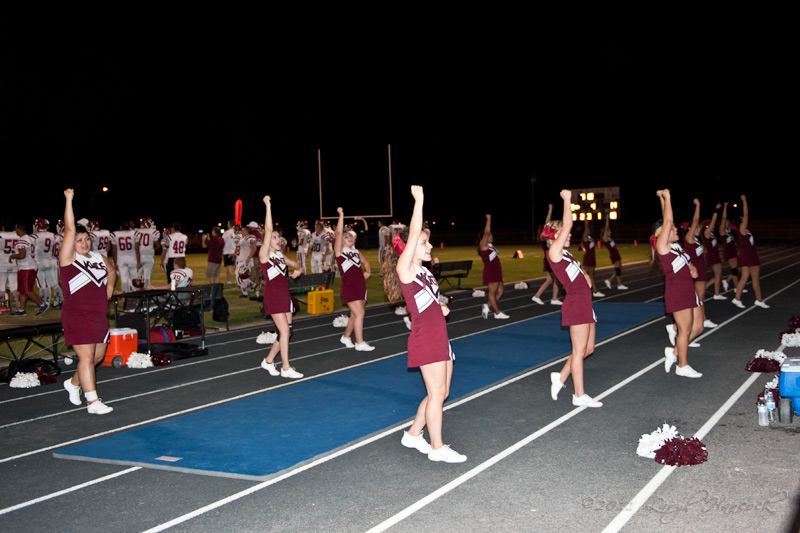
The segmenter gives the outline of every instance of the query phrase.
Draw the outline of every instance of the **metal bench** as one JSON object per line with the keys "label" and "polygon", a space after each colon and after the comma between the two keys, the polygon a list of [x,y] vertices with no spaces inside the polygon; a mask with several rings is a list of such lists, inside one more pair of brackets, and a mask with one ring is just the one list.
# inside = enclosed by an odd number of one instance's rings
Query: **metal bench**
{"label": "metal bench", "polygon": [[452,287],[453,286],[449,279],[450,278],[454,278],[458,279],[457,286],[460,290],[460,285],[461,279],[468,277],[470,271],[472,267],[473,260],[464,260],[462,261],[442,262],[436,263],[432,265],[432,273],[437,281],[444,280]]}

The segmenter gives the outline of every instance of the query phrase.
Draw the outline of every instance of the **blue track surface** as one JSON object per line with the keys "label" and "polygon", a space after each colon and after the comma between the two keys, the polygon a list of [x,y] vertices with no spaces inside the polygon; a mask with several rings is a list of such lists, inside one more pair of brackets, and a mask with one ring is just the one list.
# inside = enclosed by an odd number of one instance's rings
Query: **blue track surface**
{"label": "blue track surface", "polygon": [[[184,470],[223,476],[257,478],[269,476],[409,419],[426,393],[419,373],[406,370],[406,356],[399,356],[162,422],[56,452],[55,457]],[[450,399],[456,399],[565,354],[570,350],[568,331],[560,327],[560,312],[452,341],[456,359]],[[662,303],[594,303],[598,318],[597,335],[598,340],[664,313]],[[161,457],[180,458],[176,462],[156,459]]]}

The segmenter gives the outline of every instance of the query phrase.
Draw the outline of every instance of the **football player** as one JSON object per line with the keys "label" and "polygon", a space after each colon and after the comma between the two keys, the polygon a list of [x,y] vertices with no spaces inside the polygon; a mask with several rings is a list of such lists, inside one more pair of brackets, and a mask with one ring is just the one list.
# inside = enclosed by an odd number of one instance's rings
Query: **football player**
{"label": "football player", "polygon": [[50,222],[46,219],[41,218],[34,221],[34,233],[30,234],[34,244],[34,256],[38,264],[37,282],[40,297],[44,303],[51,307],[58,308],[63,300],[63,294],[58,282],[57,253],[60,240],[55,233],[49,231]]}
{"label": "football player", "polygon": [[307,274],[306,264],[306,260],[311,243],[311,233],[308,228],[308,224],[307,220],[299,220],[296,227],[297,233],[297,261],[301,267],[300,269],[302,274]]}
{"label": "football player", "polygon": [[[140,226],[137,231],[138,236],[139,254],[139,262],[140,266],[137,274],[137,278],[141,278],[143,287],[150,285],[155,261],[155,250],[156,244],[160,242],[161,234],[152,218],[146,217],[140,218]],[[138,285],[137,281],[134,286]]]}
{"label": "football player", "polygon": [[135,288],[133,284],[133,280],[141,267],[140,240],[138,232],[134,229],[132,229],[129,221],[123,221],[120,226],[120,229],[110,234],[114,263],[119,275],[121,289],[123,293],[133,292]]}

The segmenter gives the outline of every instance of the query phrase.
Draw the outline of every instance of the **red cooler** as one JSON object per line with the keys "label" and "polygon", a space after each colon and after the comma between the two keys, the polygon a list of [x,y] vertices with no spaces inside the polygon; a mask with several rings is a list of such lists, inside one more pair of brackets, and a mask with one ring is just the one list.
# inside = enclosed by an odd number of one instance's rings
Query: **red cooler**
{"label": "red cooler", "polygon": [[115,328],[110,330],[109,342],[105,357],[102,363],[103,366],[112,366],[116,368],[120,368],[126,364],[129,356],[137,351],[138,341],[138,334],[137,330],[130,328]]}

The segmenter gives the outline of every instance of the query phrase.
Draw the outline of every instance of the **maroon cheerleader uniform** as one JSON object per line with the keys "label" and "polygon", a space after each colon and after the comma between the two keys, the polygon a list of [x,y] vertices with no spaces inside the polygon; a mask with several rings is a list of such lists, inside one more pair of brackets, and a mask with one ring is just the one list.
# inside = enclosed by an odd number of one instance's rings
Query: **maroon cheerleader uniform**
{"label": "maroon cheerleader uniform", "polygon": [[710,232],[710,237],[705,239],[706,257],[706,264],[710,266],[717,264],[721,264],[721,259],[718,247],[718,242],[713,232]]}
{"label": "maroon cheerleader uniform", "polygon": [[361,265],[359,250],[344,247],[340,256],[336,257],[337,266],[338,266],[342,281],[340,289],[340,294],[342,303],[346,303],[359,300],[366,300],[367,294],[365,281]]}
{"label": "maroon cheerleader uniform", "polygon": [[401,291],[405,299],[411,318],[411,333],[408,339],[408,368],[414,368],[437,362],[455,359],[447,334],[445,318],[439,302],[439,286],[430,271],[415,264],[416,277],[412,282],[407,284],[400,282]]}
{"label": "maroon cheerleader uniform", "polygon": [[103,258],[98,252],[90,251],[88,257],[77,253],[74,262],[67,266],[60,266],[60,283],[64,296],[61,317],[61,321],[64,333],[64,341],[68,346],[107,343],[109,336],[109,325],[107,315],[108,302],[107,283],[108,272]]}
{"label": "maroon cheerleader uniform", "polygon": [[264,282],[263,303],[265,315],[269,315],[292,312],[292,306],[288,283],[288,269],[286,264],[284,255],[279,251],[272,251],[267,262],[261,264]]}
{"label": "maroon cheerleader uniform", "polygon": [[760,266],[760,261],[757,252],[753,236],[748,229],[745,234],[739,233],[737,242],[738,246],[739,264],[741,266]]}
{"label": "maroon cheerleader uniform", "polygon": [[612,264],[618,261],[621,261],[621,257],[613,239],[610,239],[606,242],[609,252],[610,259]]}
{"label": "maroon cheerleader uniform", "polygon": [[694,265],[697,271],[697,278],[694,278],[695,281],[707,281],[707,275],[704,254],[704,248],[699,239],[695,238],[694,242],[685,244],[685,252],[689,255],[691,264]]}
{"label": "maroon cheerleader uniform", "polygon": [[581,247],[584,251],[583,260],[583,265],[586,267],[596,267],[595,247],[595,243],[591,236],[587,236],[587,240],[581,242]]}
{"label": "maroon cheerleader uniform", "polygon": [[487,250],[478,249],[478,253],[482,260],[484,265],[482,277],[483,284],[486,284],[496,282],[503,282],[502,270],[498,252],[490,242]]}
{"label": "maroon cheerleader uniform", "polygon": [[726,261],[737,258],[738,256],[736,241],[734,234],[730,229],[726,229],[724,233],[723,252],[723,259]]}
{"label": "maroon cheerleader uniform", "polygon": [[561,283],[567,293],[564,299],[561,311],[562,321],[562,326],[570,326],[597,322],[596,316],[592,308],[592,296],[590,287],[578,260],[566,250],[562,251],[562,260],[554,263],[550,258],[549,254],[546,256],[554,275]]}
{"label": "maroon cheerleader uniform", "polygon": [[667,313],[673,313],[684,309],[698,307],[699,303],[690,271],[690,258],[678,243],[672,243],[669,252],[663,255],[655,251],[665,275],[665,307]]}

